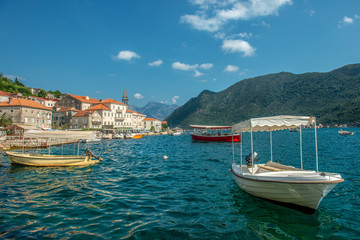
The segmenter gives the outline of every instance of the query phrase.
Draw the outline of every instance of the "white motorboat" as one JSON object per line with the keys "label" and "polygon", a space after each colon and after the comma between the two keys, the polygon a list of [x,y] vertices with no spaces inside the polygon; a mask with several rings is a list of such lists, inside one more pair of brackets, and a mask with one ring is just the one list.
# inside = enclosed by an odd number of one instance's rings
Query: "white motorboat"
{"label": "white motorboat", "polygon": [[[257,197],[261,198],[308,213],[314,213],[318,207],[322,199],[339,183],[344,181],[340,174],[335,173],[319,172],[318,167],[317,135],[316,128],[316,121],[314,117],[296,116],[274,116],[276,117],[254,118],[234,125],[232,130],[236,133],[251,132],[251,154],[246,157],[246,163],[243,165],[241,149],[241,160],[240,164],[236,164],[234,158],[230,169],[238,186],[246,192]],[[301,167],[297,168],[273,162],[272,145],[272,131],[295,128],[299,128],[300,136],[300,155]],[[303,170],[302,151],[302,135],[301,127],[314,124],[315,140],[316,170]],[[258,131],[270,131],[271,160],[265,164],[255,164],[256,160],[256,154],[253,148],[253,132]],[[276,161],[281,161],[284,159],[276,159]]]}
{"label": "white motorboat", "polygon": [[354,135],[354,132],[351,131],[339,130],[339,134],[343,136],[350,135]]}

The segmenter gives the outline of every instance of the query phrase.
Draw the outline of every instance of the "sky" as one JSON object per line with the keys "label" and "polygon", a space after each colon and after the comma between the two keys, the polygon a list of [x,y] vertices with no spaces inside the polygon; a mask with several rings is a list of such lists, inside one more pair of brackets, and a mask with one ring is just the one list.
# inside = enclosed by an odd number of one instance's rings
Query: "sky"
{"label": "sky", "polygon": [[327,72],[346,65],[360,62],[360,0],[328,0],[324,1],[312,0],[121,0],[117,1],[83,0],[0,0],[0,73],[12,79],[17,78],[27,86],[102,99],[110,98],[121,101],[125,87],[129,97],[129,105],[144,106],[150,101],[182,105],[205,90],[219,92],[244,79],[279,72],[290,72],[299,74],[307,72]]}

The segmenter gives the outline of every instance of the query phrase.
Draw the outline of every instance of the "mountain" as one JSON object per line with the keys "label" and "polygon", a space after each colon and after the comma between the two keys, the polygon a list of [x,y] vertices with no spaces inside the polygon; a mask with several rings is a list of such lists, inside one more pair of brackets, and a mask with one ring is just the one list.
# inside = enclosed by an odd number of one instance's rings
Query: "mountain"
{"label": "mountain", "polygon": [[157,102],[155,102],[151,101],[143,107],[138,107],[133,105],[131,106],[130,107],[131,110],[141,113],[147,116],[147,118],[154,118],[159,120],[163,120],[164,119],[172,113],[175,109],[179,107],[179,106],[175,104],[169,105]]}
{"label": "mountain", "polygon": [[285,72],[276,73],[243,80],[238,82],[226,89],[220,92],[213,92],[206,90],[201,93],[196,97],[191,99],[185,104],[174,111],[170,116],[165,119],[169,125],[187,128],[189,124],[220,125],[230,125],[250,118],[279,115],[309,115],[317,117],[319,123],[327,125],[341,124],[360,125],[360,64],[353,64],[325,73],[314,73],[296,74]]}

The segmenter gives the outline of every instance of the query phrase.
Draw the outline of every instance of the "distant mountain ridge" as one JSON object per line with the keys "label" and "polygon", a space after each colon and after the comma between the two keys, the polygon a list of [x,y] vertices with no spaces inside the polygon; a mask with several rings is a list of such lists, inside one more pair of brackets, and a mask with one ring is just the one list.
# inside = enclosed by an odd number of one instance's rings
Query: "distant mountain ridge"
{"label": "distant mountain ridge", "polygon": [[159,120],[163,120],[170,115],[173,111],[179,107],[178,105],[174,104],[169,105],[158,102],[155,102],[151,101],[143,107],[138,107],[134,105],[129,106],[130,109],[137,112],[141,113],[147,116],[147,118],[154,118]]}
{"label": "distant mountain ridge", "polygon": [[319,123],[332,125],[341,124],[360,125],[360,64],[353,64],[325,73],[312,73],[296,74],[285,72],[276,73],[243,80],[238,82],[226,89],[217,93],[205,90],[196,97],[191,99],[185,104],[177,109],[165,120],[172,125],[186,128],[191,124],[198,124],[229,125],[254,117],[258,117],[280,115],[311,115],[317,117]]}

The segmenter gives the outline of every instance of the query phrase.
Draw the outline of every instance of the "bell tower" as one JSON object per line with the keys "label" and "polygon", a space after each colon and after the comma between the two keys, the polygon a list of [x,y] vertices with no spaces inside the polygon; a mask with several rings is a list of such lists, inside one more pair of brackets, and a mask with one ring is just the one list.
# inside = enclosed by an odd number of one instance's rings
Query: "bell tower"
{"label": "bell tower", "polygon": [[125,87],[124,91],[122,101],[124,104],[128,105],[129,100],[126,89]]}

